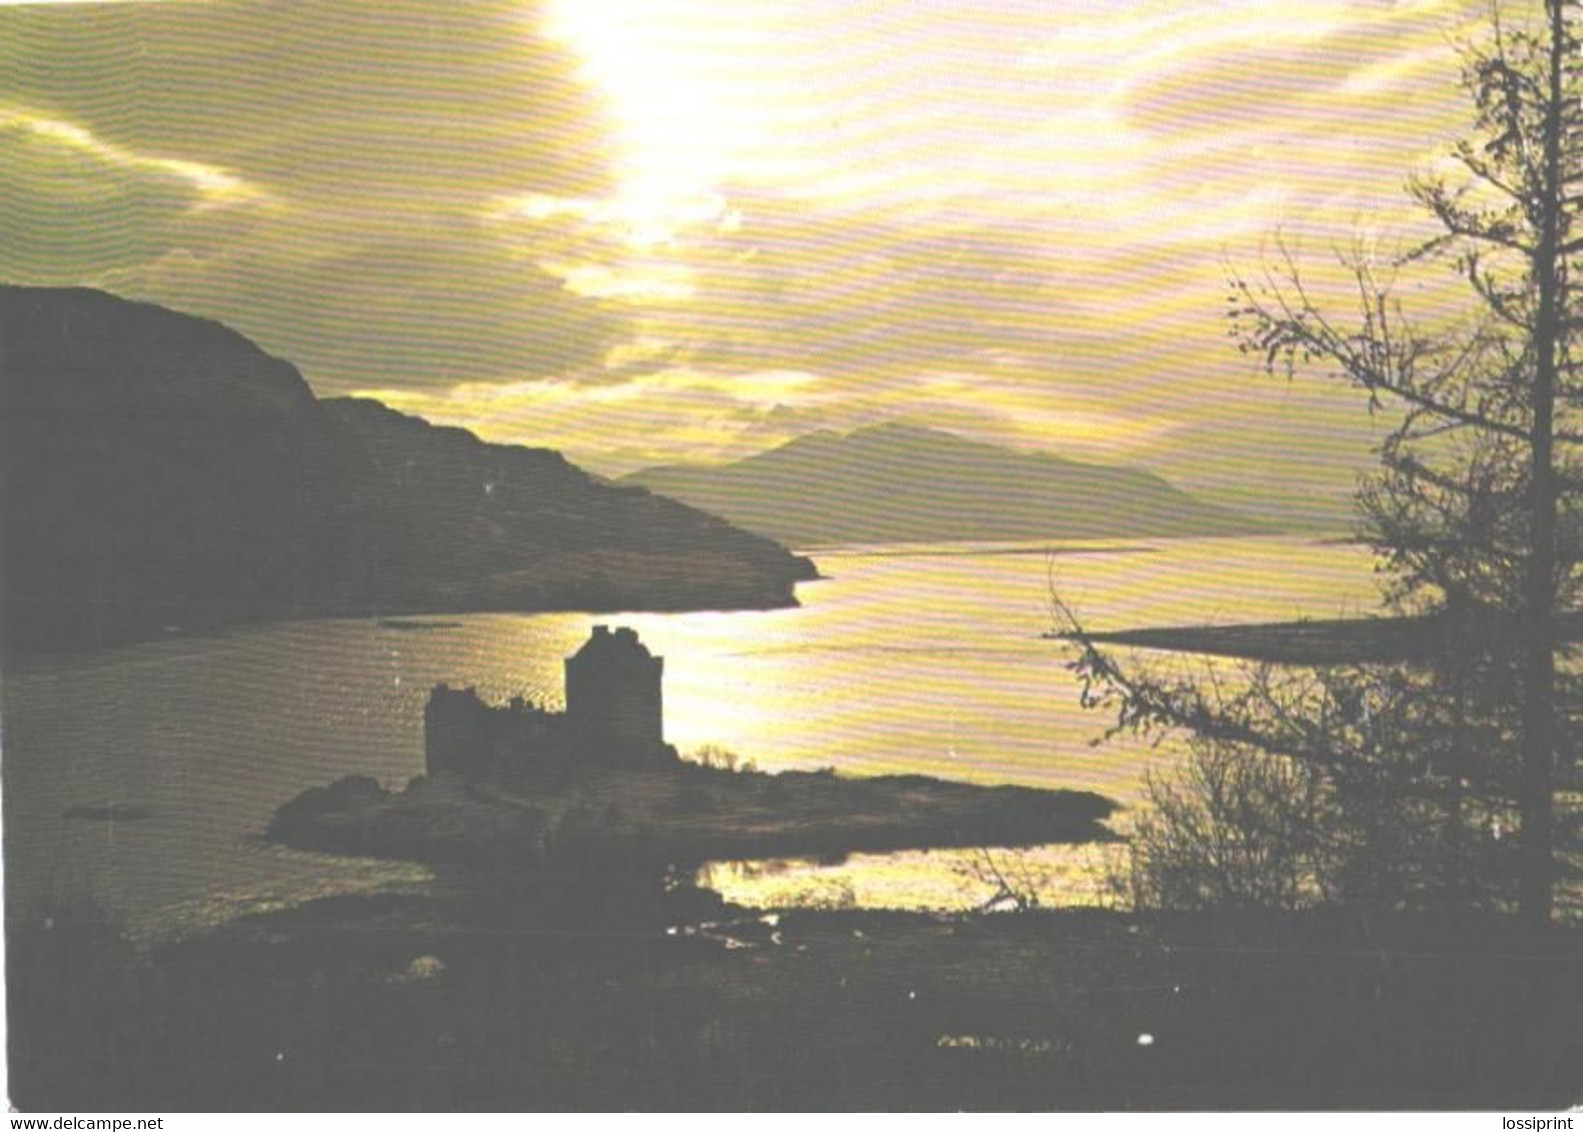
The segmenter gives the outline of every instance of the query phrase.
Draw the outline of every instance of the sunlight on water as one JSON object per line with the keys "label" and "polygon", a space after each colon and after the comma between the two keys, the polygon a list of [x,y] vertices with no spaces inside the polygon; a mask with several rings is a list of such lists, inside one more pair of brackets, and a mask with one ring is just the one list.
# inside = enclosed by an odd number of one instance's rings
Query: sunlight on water
{"label": "sunlight on water", "polygon": [[722,744],[770,769],[831,765],[847,771],[926,773],[973,781],[1099,789],[1126,799],[1137,790],[1136,766],[1114,748],[1092,748],[1103,721],[1079,708],[1061,644],[1039,638],[1050,625],[1049,579],[1095,630],[1173,624],[1227,623],[1338,615],[1373,607],[1368,554],[1357,548],[1289,540],[1210,540],[1130,546],[1069,544],[1049,560],[1041,548],[1005,547],[967,555],[961,547],[838,551],[817,558],[830,580],[800,587],[804,609],[766,613],[625,617],[666,660],[667,736],[685,750],[704,743]]}
{"label": "sunlight on water", "polygon": [[877,908],[952,911],[1007,908],[999,877],[1007,877],[1016,896],[1035,898],[1040,906],[1112,906],[1117,898],[1106,884],[1119,845],[1053,845],[1014,849],[952,849],[852,855],[838,863],[798,860],[714,862],[699,870],[698,882],[741,904],[766,908]]}
{"label": "sunlight on water", "polygon": [[[1368,552],[1353,546],[1267,538],[1065,545],[1052,557],[1040,546],[847,548],[815,553],[826,580],[799,587],[803,608],[763,612],[620,615],[480,615],[445,618],[445,626],[397,631],[368,620],[305,622],[130,647],[9,672],[3,688],[7,888],[13,907],[87,894],[157,923],[173,908],[200,922],[206,906],[225,908],[413,880],[413,870],[277,850],[258,841],[272,809],[304,788],[357,772],[398,786],[422,770],[422,708],[435,682],[475,686],[489,699],[516,694],[560,702],[563,659],[599,620],[631,625],[665,661],[666,736],[684,751],[719,744],[766,769],[836,767],[850,774],[916,772],[979,782],[1090,789],[1134,801],[1144,766],[1170,752],[1092,743],[1105,721],[1080,709],[1061,644],[1047,640],[1050,577],[1093,629],[1260,621],[1369,611],[1374,595]],[[782,893],[850,890],[865,905],[964,907],[988,897],[981,884],[962,884],[956,856],[936,853],[853,858],[836,870],[789,865],[774,883]],[[1060,899],[1087,900],[1092,880],[1073,849],[1039,850]],[[772,892],[762,866],[715,877],[726,895],[758,899]],[[106,822],[66,819],[65,809],[113,804],[147,811],[140,821]]]}

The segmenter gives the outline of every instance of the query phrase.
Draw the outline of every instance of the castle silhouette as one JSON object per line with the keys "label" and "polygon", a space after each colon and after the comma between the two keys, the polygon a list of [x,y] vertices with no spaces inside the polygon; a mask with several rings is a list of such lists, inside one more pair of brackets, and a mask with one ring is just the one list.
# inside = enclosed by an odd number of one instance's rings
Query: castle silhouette
{"label": "castle silhouette", "polygon": [[662,658],[651,653],[631,628],[595,625],[589,639],[565,661],[566,710],[554,711],[518,696],[502,707],[485,703],[473,687],[455,690],[442,682],[433,689],[425,711],[426,773],[480,777],[537,765],[564,765],[570,762],[594,766],[637,768],[665,765],[676,760],[678,754],[663,738]]}

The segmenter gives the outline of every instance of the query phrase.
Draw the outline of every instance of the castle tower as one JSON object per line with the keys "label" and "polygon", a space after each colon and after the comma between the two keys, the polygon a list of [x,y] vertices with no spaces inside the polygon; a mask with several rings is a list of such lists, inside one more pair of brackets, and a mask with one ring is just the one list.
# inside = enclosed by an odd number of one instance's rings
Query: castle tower
{"label": "castle tower", "polygon": [[590,639],[565,662],[567,721],[571,740],[578,754],[593,760],[616,762],[641,762],[664,753],[662,689],[663,658],[652,655],[630,627],[611,630],[607,625],[595,625]]}

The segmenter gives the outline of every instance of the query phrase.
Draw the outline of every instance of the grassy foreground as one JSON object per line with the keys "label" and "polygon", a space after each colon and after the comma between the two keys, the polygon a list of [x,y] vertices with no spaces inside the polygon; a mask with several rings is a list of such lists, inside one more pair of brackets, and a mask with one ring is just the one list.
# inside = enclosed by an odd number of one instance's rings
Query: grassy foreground
{"label": "grassy foreground", "polygon": [[146,954],[132,954],[101,924],[76,919],[9,924],[11,1075],[14,1104],[32,1110],[349,1109],[1026,1109],[1555,1108],[1583,1100],[1583,930],[1559,928],[1542,946],[1518,946],[1512,924],[1493,917],[1446,922],[1405,918],[1365,925],[1322,916],[1141,918],[1093,910],[968,917],[829,911],[766,916],[722,906],[707,893],[678,889],[669,896],[669,924],[624,924],[619,893],[591,893],[580,926],[498,900],[470,902],[460,895],[344,898],[253,919]]}

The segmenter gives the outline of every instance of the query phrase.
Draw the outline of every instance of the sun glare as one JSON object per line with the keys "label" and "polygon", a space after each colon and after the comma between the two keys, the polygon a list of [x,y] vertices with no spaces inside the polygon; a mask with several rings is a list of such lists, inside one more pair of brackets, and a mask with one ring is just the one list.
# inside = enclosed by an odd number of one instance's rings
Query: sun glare
{"label": "sun glare", "polygon": [[619,131],[617,162],[621,175],[619,210],[637,226],[683,222],[694,214],[723,177],[736,126],[729,102],[730,93],[710,88],[707,63],[721,19],[704,20],[703,6],[687,1],[635,4],[620,0],[554,0],[547,25],[549,32],[569,44],[584,60],[584,75],[607,99]]}

